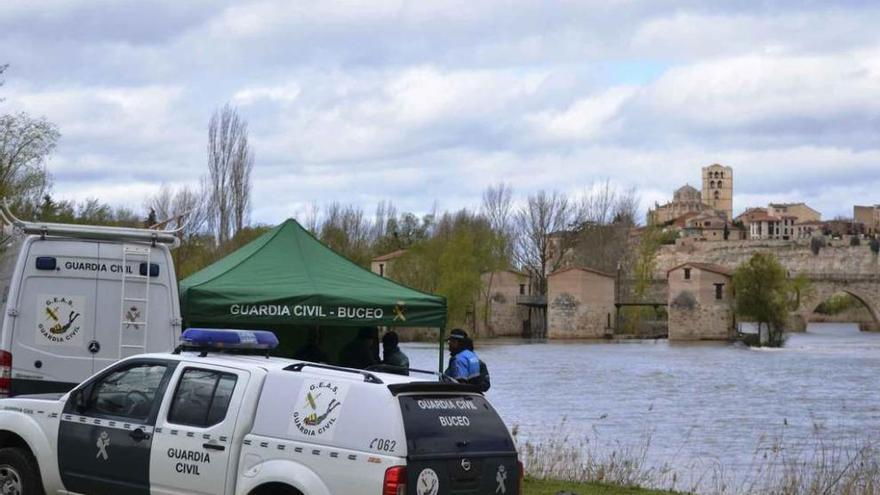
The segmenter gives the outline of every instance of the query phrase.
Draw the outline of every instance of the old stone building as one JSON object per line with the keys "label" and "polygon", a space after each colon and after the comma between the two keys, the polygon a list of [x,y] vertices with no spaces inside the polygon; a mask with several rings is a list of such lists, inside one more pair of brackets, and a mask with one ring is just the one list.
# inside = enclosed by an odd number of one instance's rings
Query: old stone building
{"label": "old stone building", "polygon": [[477,337],[497,337],[502,336],[517,337],[524,335],[524,325],[528,324],[529,316],[529,307],[521,303],[532,295],[532,286],[530,277],[524,273],[512,270],[502,270],[481,274],[482,288],[477,307],[477,315],[475,324]]}
{"label": "old stone building", "polygon": [[855,222],[863,224],[867,233],[872,234],[880,233],[880,205],[866,206],[856,206],[854,208],[854,212],[853,217]]}
{"label": "old stone building", "polygon": [[733,172],[732,167],[726,167],[719,164],[715,164],[702,168],[702,202],[710,207],[723,213],[727,219],[732,219],[733,205]]}
{"label": "old stone building", "polygon": [[648,214],[648,223],[652,225],[661,225],[670,223],[685,215],[692,214],[697,214],[710,209],[702,200],[701,192],[689,185],[685,185],[675,191],[673,197],[673,201],[667,203],[662,205],[657,204],[654,209],[650,210]]}
{"label": "old stone building", "polygon": [[791,216],[795,218],[795,224],[817,222],[821,221],[821,213],[802,202],[799,203],[770,203],[767,209],[767,213],[772,216],[780,217],[787,216]]}
{"label": "old stone building", "polygon": [[406,250],[401,249],[384,255],[379,256],[371,260],[371,271],[383,277],[388,277],[388,274],[396,259],[405,254]]}
{"label": "old stone building", "polygon": [[662,205],[658,204],[648,212],[647,220],[649,225],[668,225],[685,215],[690,214],[717,211],[719,215],[729,220],[733,218],[733,171],[731,167],[727,167],[717,164],[702,168],[702,189],[698,190],[688,184],[675,191],[672,201]]}
{"label": "old stone building", "polygon": [[571,267],[551,273],[548,279],[547,310],[548,328],[548,339],[599,338],[611,333],[615,311],[615,279],[614,275],[579,267]]}
{"label": "old stone building", "polygon": [[735,336],[734,300],[732,292],[731,271],[724,267],[715,264],[688,262],[674,267],[667,272],[667,277],[669,286],[668,317],[669,340],[729,340]]}
{"label": "old stone building", "polygon": [[706,241],[710,242],[732,240],[740,240],[744,238],[745,234],[744,230],[734,225],[724,216],[715,210],[711,210],[698,214],[687,219],[684,226],[681,230],[682,237],[691,238],[698,241]]}

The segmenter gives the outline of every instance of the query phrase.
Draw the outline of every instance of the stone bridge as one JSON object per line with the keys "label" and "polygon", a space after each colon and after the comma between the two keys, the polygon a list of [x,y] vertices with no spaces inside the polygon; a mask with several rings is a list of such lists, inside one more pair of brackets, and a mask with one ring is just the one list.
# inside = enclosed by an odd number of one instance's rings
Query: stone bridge
{"label": "stone bridge", "polygon": [[790,318],[790,331],[803,331],[811,315],[819,305],[835,294],[840,293],[849,294],[864,305],[873,318],[872,324],[865,326],[872,330],[880,330],[880,274],[872,273],[855,274],[826,272],[801,272],[811,280],[812,290],[810,296],[802,299],[800,305]]}
{"label": "stone bridge", "polygon": [[793,278],[798,274],[804,274],[812,281],[812,294],[806,298],[802,298],[800,306],[792,313],[790,320],[790,330],[796,331],[804,329],[810,316],[821,303],[840,292],[849,294],[862,303],[873,317],[873,325],[865,325],[871,330],[880,330],[880,259],[871,251],[865,241],[858,246],[850,246],[848,240],[834,240],[832,245],[824,247],[816,254],[811,251],[808,242],[770,241],[749,241],[682,243],[665,247],[658,253],[655,278],[665,278],[666,270],[685,262],[701,262],[718,264],[732,270],[758,252],[772,252]]}

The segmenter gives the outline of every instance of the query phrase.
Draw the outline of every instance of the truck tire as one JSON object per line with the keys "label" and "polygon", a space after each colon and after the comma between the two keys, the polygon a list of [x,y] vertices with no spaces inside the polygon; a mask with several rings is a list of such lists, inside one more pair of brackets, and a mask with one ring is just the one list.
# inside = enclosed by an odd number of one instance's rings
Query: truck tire
{"label": "truck tire", "polygon": [[249,494],[252,495],[303,495],[300,491],[288,485],[280,483],[268,483],[258,487]]}
{"label": "truck tire", "polygon": [[16,447],[0,449],[0,493],[19,495],[44,495],[43,489],[36,461],[29,452],[24,449]]}

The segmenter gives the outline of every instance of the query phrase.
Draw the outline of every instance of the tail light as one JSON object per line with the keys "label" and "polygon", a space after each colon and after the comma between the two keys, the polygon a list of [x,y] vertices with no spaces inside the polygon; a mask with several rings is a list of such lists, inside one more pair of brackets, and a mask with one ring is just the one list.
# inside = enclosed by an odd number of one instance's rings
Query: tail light
{"label": "tail light", "polygon": [[519,470],[518,477],[518,489],[519,487],[518,494],[523,495],[524,493],[524,466],[522,461],[518,461],[518,466]]}
{"label": "tail light", "polygon": [[382,495],[405,495],[406,489],[406,468],[403,466],[396,466],[387,469],[384,478],[383,490]]}
{"label": "tail light", "polygon": [[7,351],[0,351],[0,397],[8,397],[11,392],[12,362],[12,354]]}

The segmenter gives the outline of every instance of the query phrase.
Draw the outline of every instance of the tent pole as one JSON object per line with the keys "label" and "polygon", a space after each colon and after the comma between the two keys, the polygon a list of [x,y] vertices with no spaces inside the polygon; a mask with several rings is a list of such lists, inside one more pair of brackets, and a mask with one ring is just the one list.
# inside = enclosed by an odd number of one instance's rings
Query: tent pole
{"label": "tent pole", "polygon": [[439,373],[444,373],[444,352],[445,330],[445,323],[439,328],[439,360],[438,369]]}

